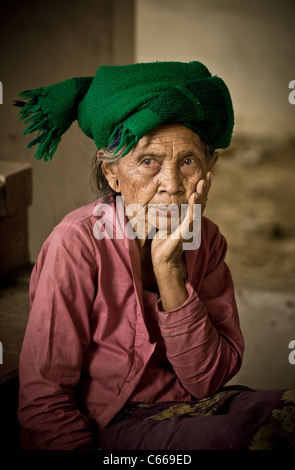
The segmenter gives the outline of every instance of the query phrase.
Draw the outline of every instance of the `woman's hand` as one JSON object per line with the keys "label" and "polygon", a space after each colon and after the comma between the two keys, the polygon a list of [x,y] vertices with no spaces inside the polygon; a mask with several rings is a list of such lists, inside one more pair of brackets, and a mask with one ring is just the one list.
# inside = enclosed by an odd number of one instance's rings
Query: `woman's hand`
{"label": "woman's hand", "polygon": [[212,173],[208,172],[205,179],[201,179],[196,186],[196,191],[191,194],[188,201],[188,210],[182,222],[178,224],[175,231],[162,239],[159,237],[160,233],[158,231],[151,244],[151,253],[154,270],[166,269],[171,270],[182,268],[181,262],[183,249],[182,248],[182,243],[186,240],[183,235],[192,230],[194,221],[195,214],[193,208],[194,204],[201,204],[201,212],[203,213],[205,208],[211,183]]}
{"label": "woman's hand", "polygon": [[195,214],[193,208],[194,204],[202,204],[201,213],[205,209],[209,191],[211,184],[212,173],[208,172],[206,176],[206,180],[202,179],[197,183],[196,191],[191,194],[188,201],[189,208],[186,215],[177,228],[178,232],[177,236],[173,237],[173,232],[164,238],[160,238],[158,232],[152,241],[151,248],[151,254],[154,272],[158,285],[164,311],[172,310],[183,304],[188,297],[187,291],[185,287],[185,275],[186,269],[185,262],[182,255],[183,251],[182,245],[184,241],[183,235],[192,229]]}

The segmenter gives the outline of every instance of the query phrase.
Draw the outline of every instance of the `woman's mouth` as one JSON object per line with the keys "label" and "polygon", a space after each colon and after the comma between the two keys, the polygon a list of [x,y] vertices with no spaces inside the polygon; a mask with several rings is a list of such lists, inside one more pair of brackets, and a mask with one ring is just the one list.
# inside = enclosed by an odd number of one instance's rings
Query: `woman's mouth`
{"label": "woman's mouth", "polygon": [[154,212],[155,211],[159,216],[171,217],[174,217],[179,215],[179,209],[178,205],[173,203],[173,204],[166,205],[164,204],[160,204],[150,205],[150,206]]}

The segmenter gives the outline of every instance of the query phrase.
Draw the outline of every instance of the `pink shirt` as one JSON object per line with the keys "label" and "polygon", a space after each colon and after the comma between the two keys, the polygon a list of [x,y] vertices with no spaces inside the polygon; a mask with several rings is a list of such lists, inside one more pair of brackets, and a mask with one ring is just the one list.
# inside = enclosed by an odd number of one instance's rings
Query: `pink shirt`
{"label": "pink shirt", "polygon": [[[187,271],[186,286],[189,296],[185,303],[173,311],[165,312],[161,311],[161,300],[157,295],[142,289],[140,259],[137,241],[124,236],[98,240],[92,233],[97,220],[93,213],[97,201],[70,213],[53,231],[43,246],[31,276],[30,291],[31,308],[20,359],[20,393],[19,422],[41,449],[65,449],[88,448],[97,445],[95,438],[98,431],[104,428],[128,400],[147,401],[190,400],[192,396],[201,399],[213,393],[231,379],[240,368],[244,346],[240,328],[231,275],[225,262],[226,242],[215,224],[202,216],[202,241],[199,250],[186,251]],[[115,213],[115,204],[111,204],[109,216]],[[118,226],[113,234],[118,235],[120,230]]]}

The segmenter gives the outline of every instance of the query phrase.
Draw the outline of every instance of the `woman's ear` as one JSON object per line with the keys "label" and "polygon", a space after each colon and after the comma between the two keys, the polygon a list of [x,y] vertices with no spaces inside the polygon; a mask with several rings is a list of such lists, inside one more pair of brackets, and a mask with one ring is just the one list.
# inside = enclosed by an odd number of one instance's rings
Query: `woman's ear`
{"label": "woman's ear", "polygon": [[117,165],[118,164],[109,162],[103,161],[101,165],[102,170],[104,175],[107,180],[110,187],[116,192],[120,192],[120,185],[118,180],[117,169]]}
{"label": "woman's ear", "polygon": [[212,171],[213,168],[217,161],[219,156],[219,152],[218,151],[214,151],[214,153],[212,157],[208,163],[207,166],[207,171]]}

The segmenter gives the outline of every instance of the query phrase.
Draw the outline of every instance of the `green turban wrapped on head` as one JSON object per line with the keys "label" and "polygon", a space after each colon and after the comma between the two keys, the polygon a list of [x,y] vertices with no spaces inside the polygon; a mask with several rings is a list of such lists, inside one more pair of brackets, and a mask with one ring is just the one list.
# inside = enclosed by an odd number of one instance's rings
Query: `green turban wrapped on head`
{"label": "green turban wrapped on head", "polygon": [[204,142],[217,148],[225,148],[229,146],[233,132],[234,116],[231,98],[227,87],[222,79],[212,75],[202,63],[196,61],[188,63],[169,62],[140,63],[122,66],[100,66],[94,77],[82,77],[69,79],[53,85],[23,92],[19,96],[29,101],[23,103],[19,115],[28,126],[23,133],[27,134],[37,131],[37,136],[27,147],[37,146],[35,158],[50,161],[62,136],[76,119],[82,131],[95,142],[98,149],[109,146],[117,139],[119,144],[117,150],[125,146],[122,156],[126,155],[143,136],[164,122],[177,122],[197,133]]}

